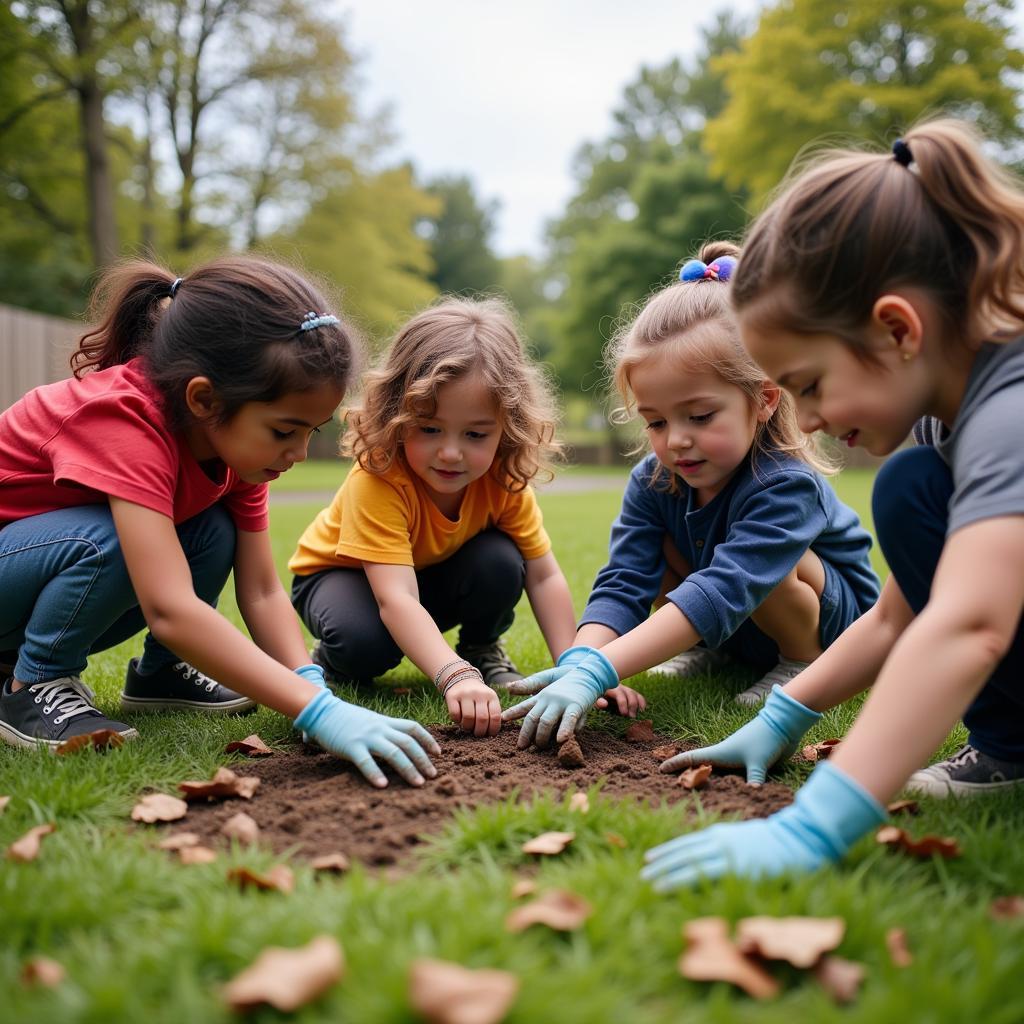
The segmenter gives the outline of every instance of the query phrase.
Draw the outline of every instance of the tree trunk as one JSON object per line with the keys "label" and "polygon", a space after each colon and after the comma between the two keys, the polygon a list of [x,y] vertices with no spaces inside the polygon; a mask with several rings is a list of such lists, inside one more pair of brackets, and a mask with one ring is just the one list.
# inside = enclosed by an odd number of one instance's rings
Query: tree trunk
{"label": "tree trunk", "polygon": [[119,247],[114,205],[114,191],[103,116],[103,97],[94,73],[85,73],[77,86],[86,166],[90,240],[95,264],[100,269],[118,257]]}

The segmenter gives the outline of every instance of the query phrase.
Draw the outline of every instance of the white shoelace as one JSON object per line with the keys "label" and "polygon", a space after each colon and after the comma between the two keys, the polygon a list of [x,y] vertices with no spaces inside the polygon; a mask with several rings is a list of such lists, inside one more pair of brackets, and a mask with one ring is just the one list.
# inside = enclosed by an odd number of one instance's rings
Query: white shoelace
{"label": "white shoelace", "polygon": [[976,764],[979,757],[979,751],[968,745],[950,757],[949,762],[950,766],[955,767],[962,767],[968,764]]}
{"label": "white shoelace", "polygon": [[36,704],[44,703],[43,712],[48,715],[54,710],[61,709],[61,714],[53,719],[54,724],[58,725],[67,719],[83,713],[97,711],[92,703],[95,699],[93,692],[77,677],[63,677],[49,682],[28,685],[28,690],[34,694],[34,700]]}
{"label": "white shoelace", "polygon": [[196,686],[204,686],[207,692],[212,693],[218,684],[216,680],[211,679],[197,669],[186,662],[182,661],[174,664],[174,669],[181,672],[185,680],[192,680]]}

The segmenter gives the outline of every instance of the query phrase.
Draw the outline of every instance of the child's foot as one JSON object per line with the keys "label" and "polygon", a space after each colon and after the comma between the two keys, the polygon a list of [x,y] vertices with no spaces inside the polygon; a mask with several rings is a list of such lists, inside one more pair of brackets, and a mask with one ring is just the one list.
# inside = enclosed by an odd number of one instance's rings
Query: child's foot
{"label": "child's foot", "polygon": [[455,648],[455,653],[479,670],[485,683],[492,688],[497,689],[507,686],[511,682],[524,678],[510,659],[499,640],[489,644],[467,644],[460,641]]}
{"label": "child's foot", "polygon": [[949,758],[914,773],[904,788],[908,792],[944,798],[951,795],[972,796],[996,791],[1024,784],[1024,762],[1003,761],[989,756],[967,744]]}
{"label": "child's foot", "polygon": [[76,675],[24,686],[15,692],[11,688],[11,679],[0,688],[0,740],[13,746],[32,747],[42,744],[52,749],[75,736],[109,728],[126,740],[136,738],[137,731],[124,723],[106,718],[93,704],[94,694]]}
{"label": "child's foot", "polygon": [[126,675],[125,688],[121,696],[121,706],[124,711],[144,712],[170,710],[193,710],[216,714],[243,714],[256,710],[256,702],[223,686],[184,661],[169,665],[152,673],[142,674],[138,672],[138,659],[130,659]]}
{"label": "child's foot", "polygon": [[807,668],[810,663],[780,657],[778,664],[761,679],[745,690],[735,696],[735,702],[744,705],[757,705],[764,701],[774,685],[783,686]]}
{"label": "child's foot", "polygon": [[723,652],[701,647],[693,647],[648,670],[653,674],[678,679],[684,679],[726,668],[734,660]]}

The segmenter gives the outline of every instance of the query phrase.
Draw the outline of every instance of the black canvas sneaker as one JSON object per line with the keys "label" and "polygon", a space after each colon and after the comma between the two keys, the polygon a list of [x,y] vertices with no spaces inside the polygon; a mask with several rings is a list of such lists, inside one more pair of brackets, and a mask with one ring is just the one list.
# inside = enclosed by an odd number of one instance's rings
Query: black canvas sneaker
{"label": "black canvas sneaker", "polygon": [[459,642],[455,648],[455,653],[479,670],[486,684],[495,689],[505,687],[510,683],[524,678],[511,660],[499,640],[489,644],[476,645]]}
{"label": "black canvas sneaker", "polygon": [[121,696],[121,706],[124,711],[143,712],[173,710],[193,710],[213,714],[243,714],[255,711],[257,703],[223,686],[184,661],[169,665],[145,676],[138,672],[138,659],[131,659],[126,674],[125,688]]}
{"label": "black canvas sneaker", "polygon": [[1012,762],[995,759],[967,744],[949,758],[914,773],[904,787],[905,791],[943,798],[951,795],[970,796],[999,791],[1024,784],[1024,762]]}

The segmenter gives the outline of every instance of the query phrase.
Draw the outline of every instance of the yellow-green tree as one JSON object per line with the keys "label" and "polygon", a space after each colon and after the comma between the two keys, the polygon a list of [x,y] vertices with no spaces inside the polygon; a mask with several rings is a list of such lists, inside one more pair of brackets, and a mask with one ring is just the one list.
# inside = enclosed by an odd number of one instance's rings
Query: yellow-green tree
{"label": "yellow-green tree", "polygon": [[719,57],[717,66],[726,75],[727,105],[705,128],[705,144],[713,158],[713,167],[733,187],[747,187],[760,198],[776,185],[802,147],[825,136],[885,140],[926,113],[944,111],[975,121],[993,137],[1009,145],[1020,139],[1018,94],[1011,77],[1024,66],[1024,55],[1009,44],[1011,0],[907,0],[864,0],[840,6],[826,0],[782,0],[762,14],[758,27],[736,52]]}

